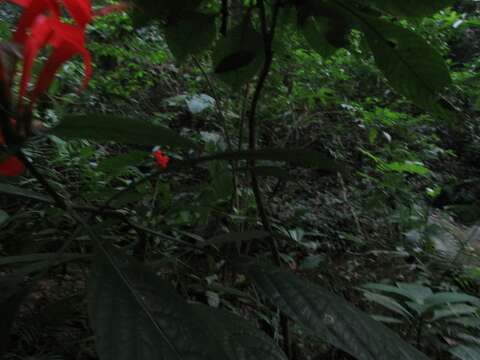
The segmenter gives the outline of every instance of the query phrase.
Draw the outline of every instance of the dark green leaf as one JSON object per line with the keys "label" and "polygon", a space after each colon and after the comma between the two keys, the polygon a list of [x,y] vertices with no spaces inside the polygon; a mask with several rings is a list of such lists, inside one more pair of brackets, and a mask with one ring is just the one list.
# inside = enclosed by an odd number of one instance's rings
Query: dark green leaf
{"label": "dark green leaf", "polygon": [[276,305],[287,315],[304,326],[321,339],[361,360],[428,360],[428,358],[403,340],[395,333],[369,316],[354,308],[341,298],[326,291],[318,286],[306,281],[291,273],[253,261],[245,260],[239,266],[254,282],[257,287]]}
{"label": "dark green leaf", "polygon": [[0,210],[0,226],[8,221],[9,217],[8,213],[2,210]]}
{"label": "dark green leaf", "polygon": [[365,16],[361,16],[361,24],[366,36],[369,45],[374,55],[377,65],[387,78],[394,89],[422,108],[435,112],[444,112],[439,102],[439,93],[447,86],[451,84],[451,80],[448,69],[440,54],[415,33],[402,27],[383,20]]}
{"label": "dark green leaf", "polygon": [[216,236],[205,241],[202,245],[205,246],[212,245],[217,246],[230,243],[234,243],[266,238],[269,235],[268,232],[262,231],[252,230],[254,231],[250,231],[235,233],[229,233],[221,235]]}
{"label": "dark green leaf", "polygon": [[220,160],[259,160],[272,161],[287,162],[291,164],[306,167],[317,168],[325,171],[334,173],[343,170],[342,165],[331,158],[314,150],[302,149],[264,149],[252,151],[248,150],[243,151],[227,152],[217,154],[197,159],[190,160],[193,163],[199,163],[207,161]]}
{"label": "dark green leaf", "polygon": [[454,359],[467,360],[476,360],[480,359],[480,346],[478,345],[459,345],[461,346],[457,346],[450,350],[450,353],[456,358]]}
{"label": "dark green leaf", "polygon": [[145,120],[141,119],[108,115],[94,114],[89,114],[85,115],[74,115],[64,116],[61,120],[60,124],[51,130],[51,134],[61,137],[68,140],[75,139],[88,139],[101,142],[112,141],[123,143],[145,145],[160,145],[187,148],[194,148],[195,144],[190,140],[179,135],[170,129],[162,126],[155,125]]}
{"label": "dark green leaf", "polygon": [[214,311],[203,306],[188,304],[175,292],[169,284],[147,268],[120,254],[112,248],[98,254],[91,274],[89,294],[89,314],[94,331],[98,354],[102,360],[128,360],[181,359],[217,360],[239,359],[280,360],[286,358],[269,338],[241,319],[233,315]]}
{"label": "dark green leaf", "polygon": [[185,60],[190,55],[194,55],[202,52],[208,49],[215,39],[216,33],[215,19],[214,16],[196,12],[186,12],[178,18],[172,18],[165,29],[165,34],[167,43],[174,56],[181,62]]}
{"label": "dark green leaf", "polygon": [[317,1],[311,1],[298,8],[298,20],[300,28],[305,38],[312,48],[324,57],[328,57],[334,54],[340,48],[345,47],[348,43],[347,37],[350,32],[351,28],[346,17],[334,5],[324,3]]}
{"label": "dark green leaf", "polygon": [[221,80],[235,88],[237,88],[251,80],[259,71],[264,61],[263,38],[252,26],[249,22],[243,22],[231,30],[226,37],[220,39],[216,45],[212,55],[213,67],[217,76]]}
{"label": "dark green leaf", "polygon": [[56,258],[55,264],[68,262],[76,260],[80,260],[85,259],[90,257],[89,255],[79,254],[71,253],[73,254],[66,253],[58,257],[55,253],[40,253],[38,254],[30,254],[14,256],[2,257],[0,259],[0,266],[10,266],[16,264],[33,262],[46,261],[51,259]]}
{"label": "dark green leaf", "polygon": [[0,193],[17,197],[50,203],[51,201],[53,204],[53,200],[50,197],[39,194],[30,190],[24,189],[13,185],[7,184],[0,184]]}
{"label": "dark green leaf", "polygon": [[395,0],[362,0],[369,5],[372,5],[379,9],[397,16],[412,17],[420,17],[429,16],[440,10],[453,5],[456,0],[401,0],[403,1]]}
{"label": "dark green leaf", "polygon": [[124,154],[117,155],[103,160],[98,164],[97,170],[101,171],[107,174],[111,177],[114,177],[120,174],[127,168],[134,165],[139,165],[142,161],[146,159],[149,153],[141,151],[131,151],[131,152]]}
{"label": "dark green leaf", "polygon": [[220,74],[232,71],[234,71],[247,66],[254,61],[255,57],[255,53],[248,51],[240,51],[227,56],[223,59],[216,65],[215,69],[215,73]]}

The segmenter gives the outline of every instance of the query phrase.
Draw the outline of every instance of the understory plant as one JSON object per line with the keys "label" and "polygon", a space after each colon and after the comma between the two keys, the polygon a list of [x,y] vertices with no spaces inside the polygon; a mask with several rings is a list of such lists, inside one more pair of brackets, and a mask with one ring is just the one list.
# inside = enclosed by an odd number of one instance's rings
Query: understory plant
{"label": "understory plant", "polygon": [[[262,181],[265,177],[280,178],[287,169],[313,169],[324,175],[342,176],[349,173],[349,165],[317,150],[308,148],[259,148],[259,110],[276,56],[288,55],[288,36],[305,48],[327,59],[341,49],[348,51],[354,43],[367,49],[394,91],[433,116],[448,121],[459,115],[444,92],[451,84],[449,70],[441,54],[418,34],[411,24],[455,3],[449,0],[402,1],[358,0],[259,0],[253,1],[179,0],[139,0],[93,9],[89,0],[12,0],[22,11],[12,39],[3,41],[0,55],[0,116],[2,149],[0,193],[45,204],[56,209],[55,220],[74,227],[56,247],[49,244],[48,252],[34,253],[18,248],[18,255],[1,258],[0,265],[8,270],[0,278],[0,353],[8,351],[7,340],[23,302],[53,268],[87,263],[85,298],[97,356],[102,360],[193,359],[294,359],[292,322],[319,342],[360,360],[428,359],[416,341],[411,342],[337,295],[296,274],[286,266],[282,248],[288,240],[273,225]],[[85,72],[84,89],[94,72],[85,37],[86,29],[95,17],[128,10],[136,27],[157,26],[177,62],[196,66],[208,85],[211,96],[188,106],[211,108],[224,139],[214,146],[194,135],[159,124],[159,120],[112,113],[59,113],[51,128],[45,129],[36,105],[46,96],[58,70],[75,55],[83,57]],[[100,183],[91,197],[64,192],[50,172],[39,169],[41,159],[25,155],[42,135],[55,141],[84,139],[108,146],[135,146],[134,152],[121,149],[117,158],[94,164],[90,176]],[[432,308],[420,308],[419,299],[401,290],[396,291],[413,301],[406,313],[423,320],[426,311],[443,311],[456,295],[462,303],[478,301],[462,293],[445,297],[431,293],[420,301],[433,301]],[[236,94],[246,94],[240,118],[229,119],[218,93]],[[208,239],[181,228],[192,221],[208,227],[210,213],[222,213],[222,222],[214,223],[217,235]],[[380,169],[402,175],[427,171],[420,163],[377,162]],[[278,315],[276,320],[250,321],[244,315],[266,308]],[[188,194],[175,194],[175,174],[191,186]],[[25,176],[41,186],[41,192],[25,188],[17,177],[26,171]],[[218,292],[245,305],[238,310],[225,301],[221,307]],[[195,186],[192,173],[208,178],[208,186]],[[186,258],[168,256],[167,246],[178,248]],[[228,286],[218,285],[218,277],[207,274],[221,271]],[[196,282],[193,287],[183,286],[182,275]],[[167,209],[167,202],[184,205],[185,209]],[[190,296],[199,288],[206,299]],[[126,177],[107,177],[114,169]],[[126,236],[120,240],[111,229],[116,228]],[[18,61],[21,65],[21,78],[15,77]],[[203,68],[207,58],[211,63],[209,71]],[[135,167],[134,176],[124,169]],[[31,84],[38,65],[41,70]],[[156,144],[157,148],[150,157],[150,148]],[[191,214],[192,207],[198,209],[196,217]],[[328,99],[328,91],[319,94]]]}

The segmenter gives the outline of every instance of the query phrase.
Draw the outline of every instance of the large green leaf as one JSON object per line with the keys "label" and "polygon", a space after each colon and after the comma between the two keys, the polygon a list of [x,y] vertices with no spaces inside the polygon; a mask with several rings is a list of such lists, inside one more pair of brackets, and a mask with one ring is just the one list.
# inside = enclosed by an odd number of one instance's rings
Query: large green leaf
{"label": "large green leaf", "polygon": [[179,135],[170,129],[162,126],[155,125],[150,122],[143,119],[99,114],[86,114],[84,115],[67,115],[62,118],[60,124],[51,130],[51,134],[61,137],[68,140],[73,139],[89,139],[101,142],[106,141],[113,141],[123,143],[146,145],[165,145],[175,147],[194,148],[195,144],[190,140]]}
{"label": "large green leaf", "polygon": [[167,282],[163,280],[152,271],[128,257],[122,255],[112,248],[98,254],[91,273],[89,296],[89,315],[94,332],[98,354],[102,360],[125,360],[182,359],[215,360],[242,359],[277,360],[286,359],[283,354],[270,339],[245,321],[231,314],[215,311],[203,306],[189,304],[178,295]]}
{"label": "large green leaf", "polygon": [[306,167],[316,168],[333,173],[344,170],[341,164],[332,158],[314,150],[302,149],[262,149],[260,150],[250,150],[236,151],[220,153],[192,160],[187,162],[198,163],[216,160],[259,160],[285,162],[295,165]]}
{"label": "large green leaf", "polygon": [[256,31],[248,21],[244,21],[239,25],[231,30],[227,36],[218,41],[213,51],[212,58],[214,70],[219,79],[235,88],[237,88],[251,80],[260,70],[264,60],[263,40],[261,34]]}
{"label": "large green leaf", "polygon": [[46,261],[50,260],[55,258],[54,264],[64,263],[77,260],[82,260],[86,259],[90,257],[90,255],[79,254],[71,253],[67,253],[60,255],[60,256],[54,253],[35,253],[31,254],[21,255],[16,256],[0,257],[0,266],[10,266],[16,264],[35,262]]}
{"label": "large green leaf", "polygon": [[298,7],[298,24],[305,38],[311,47],[320,54],[325,57],[329,57],[335,53],[337,49],[344,47],[348,44],[347,37],[351,29],[347,19],[344,15],[334,4],[330,4],[319,1],[311,1],[305,3]]}
{"label": "large green leaf", "polygon": [[181,62],[185,60],[190,55],[197,54],[208,49],[215,39],[216,34],[215,17],[211,15],[195,12],[187,12],[178,17],[172,17],[165,30],[165,34],[167,43],[174,56]]}
{"label": "large green leaf", "polygon": [[246,273],[253,281],[260,291],[286,314],[316,335],[321,339],[361,360],[427,360],[427,357],[403,340],[395,333],[369,316],[356,309],[341,298],[326,291],[320,287],[304,280],[290,272],[259,263],[253,260],[244,260],[239,265],[239,269]]}
{"label": "large green leaf", "polygon": [[8,184],[0,184],[0,193],[3,194],[10,195],[27,199],[49,203],[53,203],[53,200],[49,197],[20,187]]}
{"label": "large green leaf", "polygon": [[372,5],[380,10],[382,10],[397,16],[412,17],[418,17],[429,16],[442,9],[451,6],[455,3],[455,0],[361,0],[367,4]]}
{"label": "large green leaf", "polygon": [[480,359],[480,346],[478,345],[460,345],[451,349],[450,352],[454,357],[455,359],[466,360],[476,360]]}
{"label": "large green leaf", "polygon": [[384,74],[393,88],[420,107],[435,112],[442,112],[439,103],[439,93],[447,86],[451,84],[451,80],[447,66],[439,53],[414,32],[384,20],[365,16],[361,16],[361,25],[369,45],[374,55],[377,66]]}

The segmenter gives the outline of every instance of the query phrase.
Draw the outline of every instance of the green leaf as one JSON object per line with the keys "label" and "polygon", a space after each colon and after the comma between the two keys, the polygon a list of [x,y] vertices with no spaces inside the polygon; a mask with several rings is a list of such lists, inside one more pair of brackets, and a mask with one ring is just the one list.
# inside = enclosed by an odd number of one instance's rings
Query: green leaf
{"label": "green leaf", "polygon": [[230,161],[235,160],[260,160],[286,162],[295,165],[306,167],[316,168],[333,173],[344,170],[342,166],[332,158],[314,150],[302,149],[263,149],[253,151],[249,150],[229,152],[214,154],[209,156],[191,160],[186,162],[198,163],[217,160],[226,160]]}
{"label": "green leaf", "polygon": [[249,22],[243,22],[231,30],[226,37],[221,38],[217,43],[214,49],[212,56],[213,67],[215,72],[219,79],[236,89],[251,80],[260,70],[264,61],[263,38],[252,26]]}
{"label": "green leaf", "polygon": [[122,255],[115,249],[109,247],[97,255],[91,275],[89,293],[89,315],[94,332],[97,349],[100,359],[105,360],[202,359],[208,360],[249,359],[282,360],[286,358],[270,339],[245,321],[232,314],[217,312],[200,305],[190,305],[179,296],[167,282],[163,280],[152,271],[128,257]]}
{"label": "green leaf", "polygon": [[324,3],[317,1],[311,1],[302,6],[298,10],[298,20],[301,31],[310,46],[321,55],[325,57],[329,57],[335,53],[338,49],[348,45],[347,37],[351,29],[346,18],[334,5]]}
{"label": "green leaf", "polygon": [[245,261],[238,265],[254,282],[258,289],[287,315],[315,334],[321,339],[361,360],[427,360],[428,358],[403,340],[396,334],[369,316],[354,308],[343,299],[326,291],[320,287],[304,280],[289,272],[252,261]]}
{"label": "green leaf", "polygon": [[173,17],[166,26],[165,33],[166,41],[171,51],[178,61],[182,62],[190,55],[194,55],[202,52],[208,49],[215,39],[216,33],[215,17],[211,15],[195,12],[187,12],[178,17]]}
{"label": "green leaf", "polygon": [[0,210],[0,226],[8,221],[9,217],[8,213],[2,210]]}
{"label": "green leaf", "polygon": [[410,17],[423,17],[432,15],[438,11],[447,7],[452,6],[455,2],[455,0],[401,0],[403,1],[395,0],[362,0],[365,2],[376,7],[377,8],[397,16]]}
{"label": "green leaf", "polygon": [[450,304],[459,303],[463,303],[480,304],[480,299],[476,297],[464,293],[450,292],[441,292],[433,295],[429,297],[425,300],[425,305],[429,307],[434,307],[434,306]]}
{"label": "green leaf", "polygon": [[50,133],[68,140],[75,139],[88,139],[100,142],[113,141],[121,143],[144,145],[160,145],[184,148],[194,148],[196,145],[190,140],[179,135],[170,129],[162,126],[155,125],[145,120],[133,118],[110,115],[94,114],[87,114],[83,115],[67,115],[62,118],[60,124],[51,130]]}
{"label": "green leaf", "polygon": [[41,253],[37,254],[30,254],[14,256],[2,257],[0,259],[0,266],[10,266],[16,264],[34,262],[47,261],[53,258],[56,258],[55,264],[63,263],[77,260],[81,260],[91,257],[88,255],[71,253],[66,253],[59,256],[54,253]]}
{"label": "green leaf", "polygon": [[369,284],[362,285],[361,288],[362,289],[374,290],[379,291],[395,294],[405,297],[412,300],[412,295],[410,292],[403,289],[399,288],[396,286],[378,283],[367,283]]}
{"label": "green leaf", "polygon": [[53,203],[53,201],[50,197],[39,194],[30,190],[24,189],[23,188],[8,184],[0,184],[0,193],[17,197],[39,201],[49,203]]}
{"label": "green leaf", "polygon": [[111,179],[122,173],[126,169],[130,166],[137,165],[147,158],[149,153],[142,151],[131,151],[131,152],[124,154],[117,155],[103,160],[98,164],[97,170],[108,174]]}
{"label": "green leaf", "polygon": [[480,96],[479,96],[476,101],[474,105],[475,110],[480,111]]}
{"label": "green leaf", "polygon": [[410,299],[419,304],[423,304],[427,298],[428,298],[433,295],[433,293],[431,289],[427,287],[418,284],[412,283],[406,283],[398,282],[397,285],[402,291],[404,291],[409,294]]}
{"label": "green leaf", "polygon": [[375,320],[383,323],[392,324],[402,324],[405,323],[401,320],[394,318],[386,316],[380,315],[372,315],[371,317]]}
{"label": "green leaf", "polygon": [[411,318],[412,316],[409,311],[394,299],[390,297],[383,295],[375,293],[368,292],[364,292],[365,298],[382,306],[388,309],[397,313],[406,318]]}
{"label": "green leaf", "polygon": [[478,345],[461,345],[453,348],[448,351],[457,359],[464,360],[476,360],[480,359],[480,346]]}
{"label": "green leaf", "polygon": [[432,321],[436,321],[449,317],[458,317],[462,315],[473,314],[477,312],[479,308],[463,304],[456,304],[454,305],[448,306],[448,308],[440,310],[435,311],[434,314]]}
{"label": "green leaf", "polygon": [[415,33],[402,27],[381,19],[360,15],[361,26],[366,36],[367,41],[374,55],[376,63],[394,89],[420,107],[433,112],[444,113],[445,111],[441,106],[439,100],[439,93],[447,86],[451,84],[451,80],[447,66],[439,53]]}
{"label": "green leaf", "polygon": [[430,170],[422,164],[417,162],[402,162],[404,163],[396,162],[390,163],[383,163],[378,167],[383,170],[400,173],[406,173],[415,174],[419,175],[424,176],[430,173]]}

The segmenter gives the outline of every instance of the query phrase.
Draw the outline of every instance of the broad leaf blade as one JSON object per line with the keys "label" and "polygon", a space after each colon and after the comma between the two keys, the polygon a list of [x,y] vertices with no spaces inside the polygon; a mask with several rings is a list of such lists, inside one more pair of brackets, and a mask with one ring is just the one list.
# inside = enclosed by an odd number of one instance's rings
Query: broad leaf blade
{"label": "broad leaf blade", "polygon": [[313,284],[303,280],[289,272],[253,262],[244,262],[240,266],[250,277],[261,291],[286,314],[320,337],[321,339],[361,360],[428,360],[426,356],[404,341],[396,334],[383,325],[351,306],[341,298],[328,292]]}
{"label": "broad leaf blade", "polygon": [[338,49],[348,45],[347,37],[351,30],[348,20],[344,15],[335,5],[314,0],[316,1],[307,2],[298,8],[298,21],[300,29],[310,46],[321,55],[325,57],[329,57],[335,53]]}
{"label": "broad leaf blade", "polygon": [[478,360],[480,357],[480,346],[478,345],[459,345],[461,346],[457,346],[450,350],[450,353],[453,355],[455,359],[466,360]]}
{"label": "broad leaf blade", "polygon": [[208,49],[215,39],[216,33],[215,19],[214,16],[196,12],[187,12],[178,17],[173,17],[165,29],[165,35],[167,43],[174,56],[181,62],[185,60],[190,55],[194,55],[202,52]]}
{"label": "broad leaf blade", "polygon": [[[259,334],[256,329],[244,321],[230,314],[215,314],[210,309],[188,304],[175,292],[169,284],[147,268],[109,247],[98,254],[91,274],[89,296],[89,313],[96,340],[97,350],[102,360],[196,359],[215,360],[265,359],[270,360],[285,360],[284,356],[267,337]],[[233,330],[238,325],[237,331],[248,334],[249,338],[238,341]],[[257,338],[257,342],[252,341],[253,336]],[[253,356],[258,352],[262,357]]]}
{"label": "broad leaf blade", "polygon": [[27,199],[49,203],[55,203],[50,197],[37,193],[33,191],[16,186],[8,184],[0,184],[0,193],[3,194],[10,195],[15,197],[19,197]]}
{"label": "broad leaf blade", "polygon": [[150,122],[140,119],[126,117],[96,114],[89,114],[85,115],[74,115],[64,116],[59,125],[51,130],[51,134],[61,137],[68,140],[75,139],[88,139],[101,142],[108,141],[113,141],[121,143],[144,145],[162,145],[185,148],[194,148],[195,144],[190,140],[179,135],[170,129],[162,126],[155,125]]}
{"label": "broad leaf blade", "polygon": [[234,88],[237,88],[251,80],[260,70],[264,60],[263,40],[261,35],[256,31],[248,21],[244,21],[229,32],[227,36],[218,41],[213,52],[212,57],[213,67],[218,78]]}
{"label": "broad leaf blade", "polygon": [[336,161],[332,158],[314,150],[302,149],[263,149],[253,151],[249,150],[228,152],[221,153],[198,159],[197,162],[201,162],[217,160],[254,160],[259,161],[263,160],[268,161],[273,161],[286,162],[295,165],[320,169],[329,172],[335,173],[343,170],[343,167]]}
{"label": "broad leaf blade", "polygon": [[194,304],[190,306],[194,311],[199,321],[201,321],[210,334],[217,334],[224,346],[225,351],[229,356],[225,359],[266,360],[287,360],[281,349],[277,347],[268,336],[257,329],[248,322],[231,313],[221,310],[213,309],[202,305]]}
{"label": "broad leaf blade", "polygon": [[455,0],[401,0],[403,1],[395,0],[367,0],[369,1],[362,0],[368,3],[368,5],[372,5],[379,9],[397,16],[410,17],[420,17],[429,16],[444,8],[451,6],[455,3]]}
{"label": "broad leaf blade", "polygon": [[439,292],[427,298],[425,301],[426,306],[431,307],[441,305],[458,303],[460,302],[465,303],[480,304],[480,299],[476,297],[464,293],[450,292]]}
{"label": "broad leaf blade", "polygon": [[366,16],[360,16],[362,28],[366,36],[367,41],[374,55],[376,63],[394,89],[422,108],[435,112],[444,112],[439,102],[439,93],[452,83],[447,66],[439,53],[415,33],[402,27],[380,19]]}

